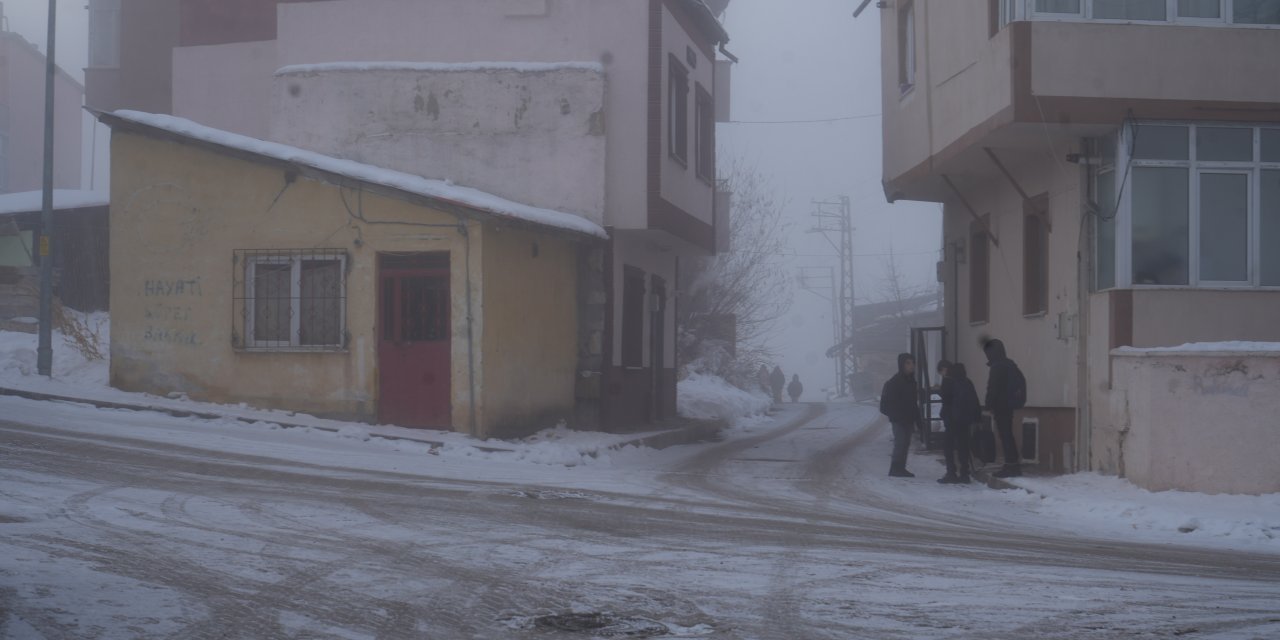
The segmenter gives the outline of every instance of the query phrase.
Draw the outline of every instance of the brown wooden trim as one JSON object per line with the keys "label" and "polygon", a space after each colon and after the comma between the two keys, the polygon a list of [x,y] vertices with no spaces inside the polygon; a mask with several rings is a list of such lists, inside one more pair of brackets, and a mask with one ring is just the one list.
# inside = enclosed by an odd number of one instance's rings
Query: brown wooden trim
{"label": "brown wooden trim", "polygon": [[660,230],[687,241],[714,255],[716,247],[714,225],[702,221],[663,198],[658,197],[655,203],[652,199],[647,222],[650,228]]}
{"label": "brown wooden trim", "polygon": [[1110,335],[1109,348],[1130,347],[1134,344],[1133,327],[1134,303],[1132,290],[1112,290],[1110,294]]}

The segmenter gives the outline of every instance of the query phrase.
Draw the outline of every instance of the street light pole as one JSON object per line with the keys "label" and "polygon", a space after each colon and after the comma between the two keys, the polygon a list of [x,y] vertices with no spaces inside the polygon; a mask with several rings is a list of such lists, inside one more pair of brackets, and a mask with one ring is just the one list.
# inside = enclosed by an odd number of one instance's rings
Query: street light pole
{"label": "street light pole", "polygon": [[39,247],[41,285],[39,312],[39,331],[37,355],[37,367],[39,375],[51,376],[52,364],[52,330],[53,263],[51,245],[54,224],[53,213],[54,94],[56,67],[55,57],[56,47],[56,0],[48,0],[48,23],[45,100],[45,110],[42,223]]}

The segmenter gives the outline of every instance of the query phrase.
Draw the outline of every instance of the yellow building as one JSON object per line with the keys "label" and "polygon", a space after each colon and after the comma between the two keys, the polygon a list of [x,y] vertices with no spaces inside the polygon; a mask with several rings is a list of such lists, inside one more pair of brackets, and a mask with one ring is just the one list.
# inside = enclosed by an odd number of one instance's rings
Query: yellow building
{"label": "yellow building", "polygon": [[300,411],[326,416],[415,427],[450,428],[482,437],[523,435],[573,414],[578,328],[578,255],[587,245],[607,238],[604,229],[578,216],[525,206],[470,189],[223,132],[174,117],[123,111],[99,116],[113,128],[111,203],[111,385],[123,389],[161,394],[184,393],[194,399]]}

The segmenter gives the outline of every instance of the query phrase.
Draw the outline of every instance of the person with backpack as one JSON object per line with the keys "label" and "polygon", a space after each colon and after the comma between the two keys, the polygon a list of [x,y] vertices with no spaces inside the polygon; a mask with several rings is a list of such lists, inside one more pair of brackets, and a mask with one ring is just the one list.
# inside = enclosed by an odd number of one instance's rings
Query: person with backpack
{"label": "person with backpack", "polygon": [[970,427],[981,418],[981,406],[974,386],[967,376],[967,371],[963,364],[948,362],[939,392],[943,404],[941,412],[945,427],[944,442],[944,453],[947,473],[938,482],[942,484],[970,484]]}
{"label": "person with backpack", "polygon": [[1008,358],[1004,344],[999,339],[993,339],[986,342],[983,347],[990,367],[985,402],[986,409],[990,411],[995,421],[1005,459],[1005,463],[1001,469],[993,475],[998,478],[1016,477],[1021,475],[1020,455],[1013,433],[1013,412],[1026,406],[1026,379],[1014,361]]}
{"label": "person with backpack", "polygon": [[880,412],[889,419],[892,426],[894,443],[889,476],[910,478],[915,476],[905,468],[913,432],[921,422],[919,405],[917,399],[917,395],[914,357],[906,352],[898,355],[898,372],[883,385],[880,401]]}

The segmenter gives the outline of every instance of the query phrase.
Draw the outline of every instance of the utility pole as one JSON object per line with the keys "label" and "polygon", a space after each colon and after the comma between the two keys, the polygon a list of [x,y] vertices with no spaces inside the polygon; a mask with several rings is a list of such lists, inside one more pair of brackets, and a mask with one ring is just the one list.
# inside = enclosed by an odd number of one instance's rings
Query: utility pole
{"label": "utility pole", "polygon": [[837,294],[839,331],[836,357],[838,374],[840,378],[838,387],[841,396],[849,395],[852,391],[849,377],[857,371],[856,359],[853,354],[852,343],[855,331],[854,320],[854,306],[853,233],[851,202],[847,196],[842,196],[836,201],[813,201],[814,209],[812,214],[816,221],[815,227],[810,231],[822,234],[839,254],[840,262]]}
{"label": "utility pole", "polygon": [[[833,268],[829,266],[802,267],[799,274],[800,288],[830,302],[832,307],[832,336],[837,345],[840,341],[841,324],[835,272]],[[836,384],[832,387],[837,395],[841,394],[842,386],[841,361],[837,357],[833,361],[835,369]]]}
{"label": "utility pole", "polygon": [[48,0],[48,26],[46,62],[45,110],[43,183],[41,229],[39,248],[41,285],[39,305],[39,330],[37,356],[38,375],[52,376],[52,330],[53,262],[51,243],[54,225],[53,210],[54,97],[56,69],[55,55],[56,49],[56,0]]}

